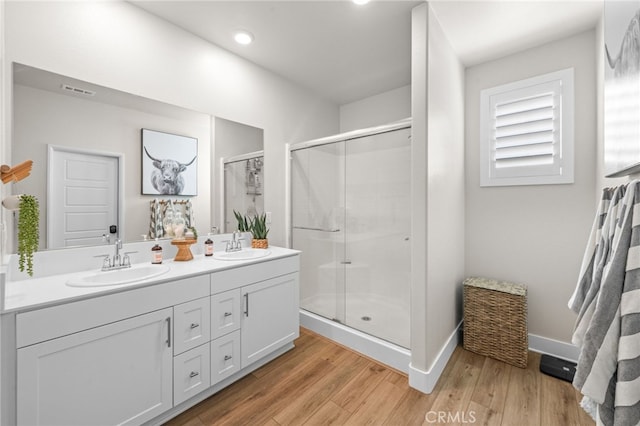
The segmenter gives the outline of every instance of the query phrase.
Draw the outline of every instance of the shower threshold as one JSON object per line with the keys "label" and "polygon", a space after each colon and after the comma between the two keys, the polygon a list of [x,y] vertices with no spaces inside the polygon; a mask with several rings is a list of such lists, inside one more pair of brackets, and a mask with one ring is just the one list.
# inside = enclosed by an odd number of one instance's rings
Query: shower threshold
{"label": "shower threshold", "polygon": [[300,325],[310,330],[377,361],[408,374],[411,357],[411,352],[407,349],[342,324],[338,319],[328,319],[300,308]]}

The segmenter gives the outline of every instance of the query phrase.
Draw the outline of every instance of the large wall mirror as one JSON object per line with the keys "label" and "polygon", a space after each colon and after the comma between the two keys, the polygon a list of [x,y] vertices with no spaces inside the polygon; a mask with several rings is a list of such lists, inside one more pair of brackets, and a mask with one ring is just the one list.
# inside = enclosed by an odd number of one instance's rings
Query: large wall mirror
{"label": "large wall mirror", "polygon": [[[109,242],[101,236],[118,237],[127,242],[138,241],[149,235],[151,202],[155,200],[191,200],[196,229],[201,233],[209,232],[212,226],[221,227],[222,221],[217,212],[223,195],[219,190],[216,149],[218,135],[214,130],[217,119],[207,113],[193,111],[20,64],[13,64],[13,119],[11,159],[14,164],[30,159],[34,161],[31,176],[12,185],[11,192],[36,195],[40,203],[40,249],[103,244]],[[141,129],[149,129],[197,139],[197,196],[167,195],[143,195],[141,178],[142,168]],[[253,140],[245,152],[262,149],[262,130],[224,119],[230,128],[237,129],[224,138],[223,151],[241,154],[244,147],[244,138],[233,135],[252,134]],[[65,182],[70,176],[83,184],[67,187]],[[15,251],[14,233],[10,233],[10,251]]]}
{"label": "large wall mirror", "polygon": [[218,189],[220,195],[219,214],[222,232],[231,232],[237,229],[237,222],[234,215],[234,210],[244,215],[253,216],[264,212],[264,170],[263,129],[257,128],[217,117],[215,117],[215,134],[216,146],[215,161],[219,166],[220,176],[220,185]]}

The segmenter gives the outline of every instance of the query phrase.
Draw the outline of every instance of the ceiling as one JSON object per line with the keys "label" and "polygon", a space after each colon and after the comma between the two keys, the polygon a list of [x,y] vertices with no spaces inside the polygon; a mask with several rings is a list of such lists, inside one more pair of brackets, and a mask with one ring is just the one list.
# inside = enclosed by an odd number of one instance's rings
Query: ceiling
{"label": "ceiling", "polygon": [[[137,6],[196,35],[315,92],[326,99],[340,105],[410,84],[411,10],[424,1],[374,0],[365,6],[357,6],[349,0],[290,1],[144,0],[130,0]],[[601,15],[603,0],[571,1],[471,1],[438,0],[430,2],[452,46],[466,67],[503,56],[595,27]],[[249,30],[256,38],[252,45],[242,46],[233,42],[232,33],[239,29]]]}

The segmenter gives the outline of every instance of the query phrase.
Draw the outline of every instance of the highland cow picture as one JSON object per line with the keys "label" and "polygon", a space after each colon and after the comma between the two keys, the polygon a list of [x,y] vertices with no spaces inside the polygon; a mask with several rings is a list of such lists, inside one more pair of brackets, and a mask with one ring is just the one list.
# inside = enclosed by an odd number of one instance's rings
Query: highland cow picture
{"label": "highland cow picture", "polygon": [[176,195],[193,196],[197,195],[197,138],[183,136],[146,129],[142,129],[142,195]]}
{"label": "highland cow picture", "polygon": [[640,1],[605,1],[604,6],[604,78],[604,140],[605,174],[610,177],[623,176],[640,171]]}

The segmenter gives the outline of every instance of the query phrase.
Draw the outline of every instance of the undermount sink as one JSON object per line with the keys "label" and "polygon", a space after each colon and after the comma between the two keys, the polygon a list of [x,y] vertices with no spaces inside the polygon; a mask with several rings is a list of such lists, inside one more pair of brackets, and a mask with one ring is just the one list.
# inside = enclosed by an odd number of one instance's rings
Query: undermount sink
{"label": "undermount sink", "polygon": [[170,269],[168,265],[142,265],[129,268],[111,271],[105,271],[93,272],[89,274],[76,277],[69,280],[66,284],[72,287],[90,287],[109,286],[135,282],[144,280],[162,275],[168,272]]}
{"label": "undermount sink", "polygon": [[257,249],[247,248],[239,251],[227,252],[217,252],[213,254],[213,258],[220,260],[234,261],[237,260],[247,260],[256,259],[268,256],[272,251],[265,249]]}

